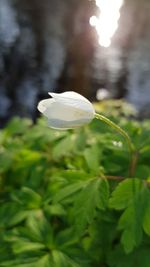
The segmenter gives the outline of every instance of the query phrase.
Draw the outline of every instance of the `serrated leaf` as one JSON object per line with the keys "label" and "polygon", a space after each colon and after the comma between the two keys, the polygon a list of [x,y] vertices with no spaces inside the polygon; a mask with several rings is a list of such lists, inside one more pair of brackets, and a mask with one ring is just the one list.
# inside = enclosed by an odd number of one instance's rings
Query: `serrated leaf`
{"label": "serrated leaf", "polygon": [[44,256],[39,260],[35,263],[35,267],[55,267],[53,264],[51,255],[48,254]]}
{"label": "serrated leaf", "polygon": [[123,231],[121,238],[121,242],[123,245],[126,253],[130,253],[136,247],[141,243],[143,235],[142,225],[143,223],[143,219],[147,202],[148,194],[147,188],[146,188],[143,183],[143,186],[141,186],[141,191],[136,194],[135,195],[133,200],[127,208],[126,208],[119,221],[118,228]]}
{"label": "serrated leaf", "polygon": [[135,194],[139,192],[141,187],[141,181],[138,179],[126,179],[118,184],[115,190],[113,191],[112,196],[110,199],[109,204],[110,208],[113,208],[117,210],[121,210],[125,208],[131,203],[133,199]]}
{"label": "serrated leaf", "polygon": [[27,228],[29,231],[29,235],[31,232],[31,237],[32,237],[39,242],[44,243],[48,245],[52,244],[53,242],[53,232],[50,224],[45,217],[41,211],[35,213],[30,215],[27,220]]}
{"label": "serrated leaf", "polygon": [[103,210],[106,208],[106,204],[108,200],[109,193],[107,181],[103,180],[105,179],[100,179],[96,178],[88,182],[88,183],[82,190],[77,197],[74,208],[75,223],[75,227],[78,234],[82,234],[83,230],[84,231],[87,224],[92,222],[95,216],[96,212],[96,208],[99,208]]}
{"label": "serrated leaf", "polygon": [[109,194],[109,185],[107,180],[102,178],[103,179],[99,178],[100,179],[99,190],[99,197],[98,204],[98,208],[102,210],[106,210],[104,209],[108,206]]}
{"label": "serrated leaf", "polygon": [[94,145],[90,147],[85,149],[84,152],[84,156],[87,164],[90,171],[98,172],[100,164],[100,152],[101,152],[97,144],[95,145]]}
{"label": "serrated leaf", "polygon": [[72,135],[70,135],[64,138],[60,141],[59,142],[59,143],[54,146],[53,151],[53,157],[57,159],[63,156],[68,154],[71,150],[72,151],[74,144],[74,136]]}
{"label": "serrated leaf", "polygon": [[82,190],[80,189],[84,186],[85,182],[77,182],[79,183],[75,183],[67,186],[62,189],[54,196],[53,201],[55,202],[59,202],[75,193],[80,190]]}
{"label": "serrated leaf", "polygon": [[3,262],[1,263],[1,267],[15,267],[13,266],[18,267],[54,267],[54,264],[53,266],[51,255],[47,254],[39,258],[40,257],[32,258],[28,258],[27,255],[29,254],[26,254],[26,257],[19,257],[20,255],[18,256],[17,254],[17,259]]}
{"label": "serrated leaf", "polygon": [[52,256],[54,264],[55,267],[80,267],[78,263],[77,263],[65,254],[60,251],[56,250],[53,250],[52,252]]}
{"label": "serrated leaf", "polygon": [[52,253],[52,255],[54,266],[59,267],[69,267],[68,264],[67,260],[66,259],[66,258],[62,252],[55,250],[53,250]]}
{"label": "serrated leaf", "polygon": [[130,253],[133,249],[135,247],[139,245],[142,239],[142,230],[141,223],[137,222],[137,216],[135,208],[132,204],[132,206],[128,207],[125,211],[121,217],[119,221],[119,225],[118,226],[120,230],[123,229],[123,232],[121,238],[121,242],[123,245],[126,253]]}
{"label": "serrated leaf", "polygon": [[55,205],[47,205],[44,207],[44,211],[51,215],[60,216],[62,216],[66,214],[66,212],[62,205],[58,204],[53,204]]}
{"label": "serrated leaf", "polygon": [[91,174],[88,173],[83,170],[70,170],[69,169],[65,170],[59,171],[58,176],[59,174],[61,178],[62,177],[66,179],[68,179],[66,180],[70,182],[69,183],[75,182],[83,180],[87,180],[87,179],[91,178]]}
{"label": "serrated leaf", "polygon": [[23,210],[18,204],[11,202],[10,202],[3,204],[0,208],[0,226],[3,227],[11,227],[21,222],[27,217],[28,213],[28,211]]}
{"label": "serrated leaf", "polygon": [[45,245],[40,243],[26,241],[24,240],[19,239],[13,244],[12,248],[14,252],[15,253],[17,254],[29,251],[31,251],[36,250],[34,251],[40,250],[45,248]]}
{"label": "serrated leaf", "polygon": [[74,232],[73,226],[72,228],[68,228],[59,232],[57,235],[56,240],[57,245],[58,243],[59,248],[63,248],[61,249],[67,248],[71,245],[76,244],[78,241],[78,239]]}
{"label": "serrated leaf", "polygon": [[12,199],[13,199],[23,205],[28,209],[40,208],[42,201],[42,199],[40,195],[36,192],[30,188],[26,187],[22,187],[20,191],[15,193],[12,193]]}

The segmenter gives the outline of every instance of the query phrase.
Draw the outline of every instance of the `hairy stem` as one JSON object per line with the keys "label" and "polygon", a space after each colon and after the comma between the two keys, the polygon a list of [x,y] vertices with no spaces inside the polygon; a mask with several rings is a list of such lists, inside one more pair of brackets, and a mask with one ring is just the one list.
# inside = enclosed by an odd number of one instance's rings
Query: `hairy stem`
{"label": "hairy stem", "polygon": [[108,125],[113,128],[124,137],[127,143],[129,150],[129,151],[131,155],[130,167],[129,171],[129,175],[133,175],[134,173],[134,171],[135,167],[133,167],[135,164],[135,154],[134,147],[128,134],[120,127],[109,119],[102,115],[96,113],[95,116],[95,118],[100,120]]}
{"label": "hairy stem", "polygon": [[132,159],[130,165],[130,175],[133,176],[135,172],[138,160],[139,156],[139,152],[138,151],[134,151],[132,154]]}

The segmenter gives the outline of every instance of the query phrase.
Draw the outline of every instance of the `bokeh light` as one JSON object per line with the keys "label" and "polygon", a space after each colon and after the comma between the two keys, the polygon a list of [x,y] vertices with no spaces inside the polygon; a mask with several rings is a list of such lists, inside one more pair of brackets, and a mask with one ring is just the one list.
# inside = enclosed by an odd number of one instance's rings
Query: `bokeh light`
{"label": "bokeh light", "polygon": [[100,13],[98,17],[94,16],[91,17],[89,21],[90,25],[95,27],[96,30],[99,37],[99,44],[104,47],[109,47],[111,43],[111,39],[118,27],[118,21],[120,17],[120,9],[122,6],[124,1],[122,0],[112,0],[114,1],[106,0],[95,0],[96,2],[97,7],[100,9]]}

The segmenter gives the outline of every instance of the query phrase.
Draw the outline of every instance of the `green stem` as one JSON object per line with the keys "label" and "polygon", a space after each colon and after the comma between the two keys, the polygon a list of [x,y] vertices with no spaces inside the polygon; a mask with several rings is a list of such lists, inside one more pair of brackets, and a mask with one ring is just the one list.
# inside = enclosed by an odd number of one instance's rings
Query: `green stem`
{"label": "green stem", "polygon": [[121,128],[116,124],[104,116],[96,113],[95,116],[95,118],[100,120],[102,121],[113,128],[122,135],[125,139],[128,145],[129,150],[131,154],[131,162],[130,166],[132,169],[131,165],[132,167],[132,163],[134,159],[134,155],[135,151],[134,152],[134,147],[128,134]]}

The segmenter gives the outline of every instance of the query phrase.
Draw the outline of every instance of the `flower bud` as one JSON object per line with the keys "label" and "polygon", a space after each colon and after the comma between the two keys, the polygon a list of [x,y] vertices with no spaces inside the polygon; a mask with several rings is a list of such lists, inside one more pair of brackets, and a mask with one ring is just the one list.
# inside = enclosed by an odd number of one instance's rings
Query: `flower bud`
{"label": "flower bud", "polygon": [[75,92],[71,91],[66,91],[68,92],[60,93],[61,94],[55,93],[49,93],[49,94],[52,98],[47,99],[40,101],[37,108],[42,114],[48,118],[48,123],[49,127],[56,129],[62,129],[60,130],[71,129],[76,128],[88,123],[91,122],[95,115],[95,111],[93,106],[91,102],[87,99],[81,95]]}

